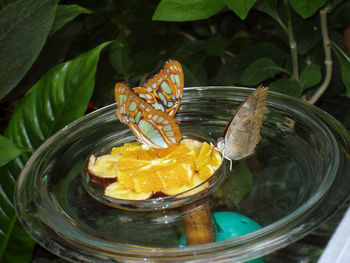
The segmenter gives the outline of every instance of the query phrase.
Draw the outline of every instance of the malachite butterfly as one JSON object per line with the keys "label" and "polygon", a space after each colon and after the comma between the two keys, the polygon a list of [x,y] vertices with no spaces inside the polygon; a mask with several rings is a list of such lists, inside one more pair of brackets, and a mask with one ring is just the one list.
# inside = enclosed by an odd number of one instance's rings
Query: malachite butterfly
{"label": "malachite butterfly", "polygon": [[178,61],[170,60],[165,62],[161,70],[147,81],[142,87],[137,87],[132,90],[141,98],[145,99],[153,108],[162,110],[162,111],[167,113],[170,116],[174,116],[180,106],[184,85],[184,78],[183,71],[181,65]]}
{"label": "malachite butterfly", "polygon": [[225,128],[222,136],[218,140],[215,148],[221,152],[222,156],[230,161],[230,169],[232,169],[232,160],[238,160],[248,156],[254,152],[257,145],[261,138],[260,133],[263,121],[263,109],[267,95],[268,87],[260,86],[245,99],[236,110]]}
{"label": "malachite butterfly", "polygon": [[172,118],[180,106],[184,85],[182,68],[180,63],[176,61],[171,60],[164,63],[163,68],[155,75],[146,82],[143,87],[137,87],[133,89],[123,82],[116,83],[114,90],[115,98],[118,108],[116,114],[119,118],[121,122],[127,124],[140,142],[148,145],[154,148],[167,148],[172,145],[178,144],[182,138],[181,133],[176,121]]}

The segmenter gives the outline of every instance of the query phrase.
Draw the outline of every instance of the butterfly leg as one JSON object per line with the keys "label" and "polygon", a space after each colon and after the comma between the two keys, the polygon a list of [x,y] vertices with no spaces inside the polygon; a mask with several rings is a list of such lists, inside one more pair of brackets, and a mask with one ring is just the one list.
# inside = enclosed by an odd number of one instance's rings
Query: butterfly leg
{"label": "butterfly leg", "polygon": [[223,155],[223,157],[229,161],[230,163],[230,171],[232,171],[232,160],[229,158]]}
{"label": "butterfly leg", "polygon": [[229,161],[230,163],[230,171],[232,171],[232,160],[229,158],[225,156],[225,149],[223,149],[221,153],[222,153],[222,157],[223,157]]}

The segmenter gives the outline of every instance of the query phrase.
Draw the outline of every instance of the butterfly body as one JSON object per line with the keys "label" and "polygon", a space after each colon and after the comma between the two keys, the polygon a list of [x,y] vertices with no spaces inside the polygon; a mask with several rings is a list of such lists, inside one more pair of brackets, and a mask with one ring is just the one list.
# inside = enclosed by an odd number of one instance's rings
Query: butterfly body
{"label": "butterfly body", "polygon": [[257,145],[261,138],[260,132],[261,130],[263,119],[263,108],[267,94],[268,88],[266,87],[258,87],[254,92],[243,101],[234,113],[231,119],[228,123],[223,133],[223,136],[219,138],[216,144],[216,148],[222,153],[223,157],[230,160],[232,169],[232,160],[238,160],[248,156],[254,152]]}
{"label": "butterfly body", "polygon": [[[181,133],[176,121],[172,117],[176,112],[180,105],[180,101],[182,96],[183,84],[183,75],[180,63],[176,61],[168,61],[159,73],[146,82],[145,86],[132,89],[126,84],[122,82],[116,83],[114,90],[115,98],[118,108],[116,114],[119,118],[121,122],[127,124],[139,141],[153,148],[167,148],[172,145],[178,144],[182,138]],[[173,71],[169,71],[172,67]]]}

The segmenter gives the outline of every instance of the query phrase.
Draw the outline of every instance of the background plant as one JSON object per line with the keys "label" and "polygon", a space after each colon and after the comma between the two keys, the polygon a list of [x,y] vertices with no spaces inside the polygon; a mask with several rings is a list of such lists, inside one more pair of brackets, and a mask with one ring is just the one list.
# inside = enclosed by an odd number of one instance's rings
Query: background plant
{"label": "background plant", "polygon": [[318,105],[337,117],[345,126],[350,127],[350,65],[349,50],[344,39],[350,23],[350,1],[334,0],[186,0],[168,0],[156,1],[134,0],[85,0],[81,1],[55,0],[0,0],[0,103],[1,110],[0,163],[1,167],[0,214],[0,262],[30,262],[35,243],[23,230],[18,222],[13,205],[13,195],[15,182],[25,163],[36,148],[57,130],[88,111],[113,102],[112,87],[117,80],[125,80],[132,85],[140,85],[167,59],[172,58],[181,61],[185,72],[185,86],[212,85],[227,85],[256,86],[261,83],[269,85],[271,90],[302,98]]}

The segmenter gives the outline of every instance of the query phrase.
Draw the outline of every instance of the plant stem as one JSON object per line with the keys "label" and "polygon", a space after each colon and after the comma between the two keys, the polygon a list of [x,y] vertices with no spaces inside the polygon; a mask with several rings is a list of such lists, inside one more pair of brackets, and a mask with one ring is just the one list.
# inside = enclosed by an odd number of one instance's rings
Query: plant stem
{"label": "plant stem", "polygon": [[195,41],[197,39],[195,37],[188,33],[183,31],[179,31],[178,33],[191,41]]}
{"label": "plant stem", "polygon": [[292,74],[295,80],[299,81],[299,71],[298,60],[297,43],[296,43],[293,31],[291,15],[288,3],[288,0],[284,0],[284,4],[286,13],[287,21],[287,25],[289,41],[291,53],[292,65]]}
{"label": "plant stem", "polygon": [[329,38],[328,32],[327,21],[327,16],[328,8],[326,7],[320,10],[321,31],[322,35],[325,58],[324,62],[325,66],[325,77],[322,84],[321,85],[318,89],[308,101],[312,104],[315,104],[317,101],[322,95],[326,90],[330,83],[332,75],[332,63],[333,65],[331,54],[331,42]]}

